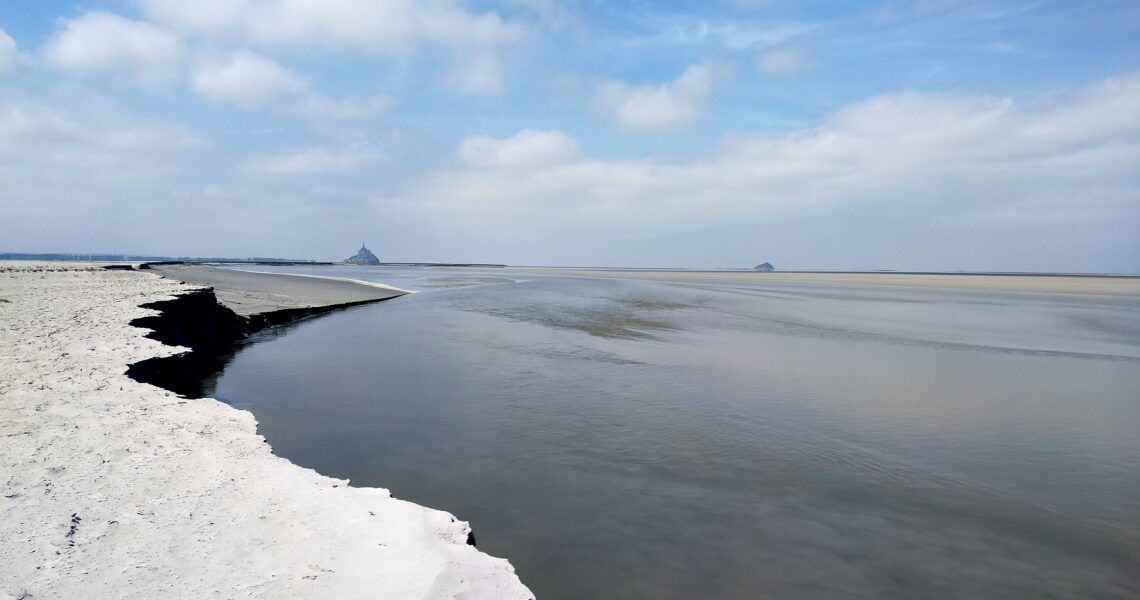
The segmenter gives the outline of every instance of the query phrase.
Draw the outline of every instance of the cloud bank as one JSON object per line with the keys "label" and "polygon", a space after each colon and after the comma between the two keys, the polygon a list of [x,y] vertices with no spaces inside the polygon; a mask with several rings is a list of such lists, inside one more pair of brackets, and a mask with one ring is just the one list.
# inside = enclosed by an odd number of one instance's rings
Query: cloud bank
{"label": "cloud bank", "polygon": [[89,12],[77,18],[65,21],[61,30],[55,33],[42,50],[44,57],[48,63],[60,69],[82,74],[123,73],[143,84],[150,85],[172,81],[179,76],[184,52],[182,43],[177,36],[149,23],[131,20],[112,13],[102,12]]}
{"label": "cloud bank", "polygon": [[[441,223],[482,223],[494,236],[509,228],[595,227],[676,230],[748,218],[812,213],[851,204],[928,203],[945,214],[963,211],[975,219],[1001,219],[1013,214],[1027,221],[1053,218],[1081,220],[1135,216],[1140,198],[1140,75],[1135,74],[1024,104],[1003,98],[963,94],[895,94],[879,96],[838,110],[818,126],[786,133],[724,137],[717,152],[690,162],[664,162],[656,160],[594,160],[578,157],[575,139],[559,131],[523,131],[509,138],[470,137],[459,144],[461,165],[429,176],[413,185],[402,199],[403,207]],[[512,167],[510,175],[486,167]]]}
{"label": "cloud bank", "polygon": [[526,28],[520,23],[505,20],[494,12],[472,13],[447,0],[424,1],[410,0],[257,0],[139,0],[140,7],[151,20],[184,32],[212,36],[226,36],[251,43],[267,45],[311,45],[351,47],[370,50],[403,51],[422,43],[465,43],[487,45],[512,43],[526,35]]}

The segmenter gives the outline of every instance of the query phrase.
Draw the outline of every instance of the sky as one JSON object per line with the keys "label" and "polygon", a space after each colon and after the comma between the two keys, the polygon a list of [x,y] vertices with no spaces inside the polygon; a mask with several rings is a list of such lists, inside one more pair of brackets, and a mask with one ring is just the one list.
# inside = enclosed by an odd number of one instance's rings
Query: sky
{"label": "sky", "polygon": [[0,3],[0,252],[103,252],[181,256],[261,256],[337,260],[352,255],[363,240],[384,261],[480,262],[532,265],[735,268],[770,262],[779,268],[1101,272],[1140,273],[1140,3],[1133,0],[919,0],[493,1],[429,0],[7,0]]}

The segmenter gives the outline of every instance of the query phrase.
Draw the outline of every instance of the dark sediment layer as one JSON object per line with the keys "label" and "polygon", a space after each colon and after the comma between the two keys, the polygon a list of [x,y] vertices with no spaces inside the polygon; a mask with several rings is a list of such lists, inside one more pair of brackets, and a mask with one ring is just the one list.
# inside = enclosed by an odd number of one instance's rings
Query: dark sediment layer
{"label": "dark sediment layer", "polygon": [[160,314],[137,318],[129,325],[152,330],[145,336],[170,345],[188,347],[191,351],[167,357],[150,358],[128,366],[127,375],[137,381],[163,388],[188,398],[199,398],[204,396],[223,369],[227,361],[240,346],[250,341],[255,334],[271,328],[281,327],[305,318],[363,304],[378,302],[386,298],[310,307],[278,310],[246,316],[241,316],[219,303],[213,289],[208,288],[184,293],[172,299],[143,304],[142,308],[157,310]]}

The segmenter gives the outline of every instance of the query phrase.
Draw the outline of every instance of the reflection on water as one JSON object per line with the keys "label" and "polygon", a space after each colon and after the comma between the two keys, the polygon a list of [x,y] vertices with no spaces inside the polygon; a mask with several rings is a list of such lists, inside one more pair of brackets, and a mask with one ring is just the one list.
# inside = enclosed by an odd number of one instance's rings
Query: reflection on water
{"label": "reflection on water", "polygon": [[316,319],[240,352],[217,383],[217,397],[252,411],[276,453],[324,473],[391,489],[396,496],[452,512],[472,522],[482,550],[509,558],[539,598],[880,598],[1134,598],[1140,595],[1140,308],[1134,298],[990,293],[703,279],[671,281],[555,277],[506,271],[333,268],[311,272],[372,279],[423,293]]}

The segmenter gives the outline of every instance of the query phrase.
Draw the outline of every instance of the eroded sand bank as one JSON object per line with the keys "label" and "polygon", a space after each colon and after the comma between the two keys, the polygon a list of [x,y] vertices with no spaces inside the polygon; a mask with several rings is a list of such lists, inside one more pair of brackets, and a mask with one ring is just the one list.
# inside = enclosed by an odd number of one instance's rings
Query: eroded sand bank
{"label": "eroded sand bank", "polygon": [[127,325],[130,320],[154,313],[138,307],[194,288],[144,272],[110,271],[78,263],[41,265],[7,261],[0,270],[0,598],[159,597],[368,598],[531,598],[507,561],[491,557],[466,544],[470,527],[448,514],[391,498],[385,489],[356,488],[277,458],[257,432],[253,415],[213,400],[187,400],[124,376],[127,364],[181,350],[143,337],[147,331]]}

